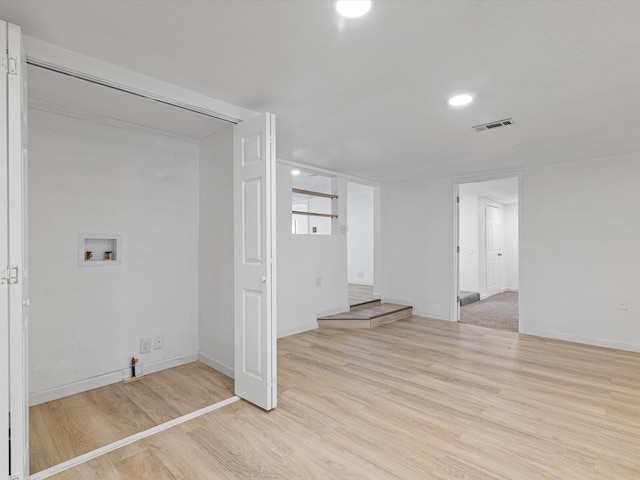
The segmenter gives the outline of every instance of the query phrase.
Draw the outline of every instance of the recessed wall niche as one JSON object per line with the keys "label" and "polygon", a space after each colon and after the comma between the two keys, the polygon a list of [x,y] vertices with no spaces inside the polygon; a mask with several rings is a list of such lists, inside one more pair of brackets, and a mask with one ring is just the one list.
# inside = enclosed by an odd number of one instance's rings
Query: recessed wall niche
{"label": "recessed wall niche", "polygon": [[121,264],[122,250],[122,234],[96,234],[80,233],[78,239],[78,262],[79,266],[113,266]]}

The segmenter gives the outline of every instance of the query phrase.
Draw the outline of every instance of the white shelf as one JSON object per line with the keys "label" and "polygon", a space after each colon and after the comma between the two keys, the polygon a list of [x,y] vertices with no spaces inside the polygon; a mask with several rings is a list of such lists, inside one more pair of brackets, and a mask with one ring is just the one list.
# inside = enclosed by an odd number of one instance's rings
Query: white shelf
{"label": "white shelf", "polygon": [[[79,266],[116,266],[121,264],[122,252],[122,234],[98,234],[80,233],[78,236],[78,262]],[[92,258],[88,258],[87,252],[91,252]],[[109,259],[105,259],[109,251]]]}

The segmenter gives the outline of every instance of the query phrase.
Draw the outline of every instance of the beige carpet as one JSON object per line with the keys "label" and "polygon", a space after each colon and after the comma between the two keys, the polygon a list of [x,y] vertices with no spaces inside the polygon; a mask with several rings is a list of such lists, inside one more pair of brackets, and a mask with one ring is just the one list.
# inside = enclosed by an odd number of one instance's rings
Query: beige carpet
{"label": "beige carpet", "polygon": [[490,328],[515,332],[518,332],[518,292],[504,292],[495,295],[483,300],[460,307],[460,323],[475,325]]}

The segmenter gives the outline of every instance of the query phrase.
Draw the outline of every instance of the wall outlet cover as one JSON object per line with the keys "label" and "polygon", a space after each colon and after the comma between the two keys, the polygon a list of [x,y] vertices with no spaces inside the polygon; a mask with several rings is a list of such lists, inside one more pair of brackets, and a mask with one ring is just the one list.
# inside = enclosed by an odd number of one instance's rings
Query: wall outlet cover
{"label": "wall outlet cover", "polygon": [[149,353],[151,349],[151,338],[141,338],[140,341],[140,354]]}

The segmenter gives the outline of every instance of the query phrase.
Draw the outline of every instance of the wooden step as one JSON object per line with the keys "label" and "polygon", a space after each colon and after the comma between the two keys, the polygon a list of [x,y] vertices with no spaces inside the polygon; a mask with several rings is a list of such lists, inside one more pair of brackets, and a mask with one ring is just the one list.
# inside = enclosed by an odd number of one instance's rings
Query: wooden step
{"label": "wooden step", "polygon": [[350,305],[350,309],[351,311],[365,308],[369,308],[378,305],[382,304],[381,303],[380,299],[371,299],[373,300],[368,300],[357,303],[352,304]]}
{"label": "wooden step", "polygon": [[358,307],[347,312],[321,317],[317,319],[319,328],[372,328],[406,318],[412,316],[412,307],[410,306],[386,303],[374,303],[369,306]]}

